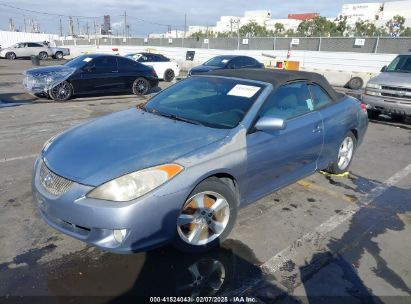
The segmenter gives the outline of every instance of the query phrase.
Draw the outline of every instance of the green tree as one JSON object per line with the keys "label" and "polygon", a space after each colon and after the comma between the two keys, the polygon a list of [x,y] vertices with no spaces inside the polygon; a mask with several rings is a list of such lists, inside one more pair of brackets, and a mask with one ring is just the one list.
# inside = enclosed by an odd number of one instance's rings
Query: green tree
{"label": "green tree", "polygon": [[411,28],[409,27],[405,28],[401,33],[401,36],[406,37],[411,37]]}
{"label": "green tree", "polygon": [[367,21],[360,20],[355,23],[354,31],[354,35],[357,36],[374,36],[378,35],[378,32],[376,27],[375,24],[372,23]]}
{"label": "green tree", "polygon": [[253,21],[245,25],[241,26],[239,30],[242,37],[265,37],[273,35],[273,31],[268,31],[265,26],[262,26]]}
{"label": "green tree", "polygon": [[345,36],[350,31],[350,27],[347,23],[347,16],[344,16],[340,15],[339,17],[335,19],[335,29],[334,36]]}
{"label": "green tree", "polygon": [[302,21],[299,25],[297,29],[297,31],[300,35],[307,36],[329,36],[334,35],[338,32],[337,29],[337,25],[333,22],[326,19],[325,17],[320,16],[313,19],[309,20]]}
{"label": "green tree", "polygon": [[231,36],[231,32],[217,32],[215,36],[215,37],[220,38],[230,38]]}
{"label": "green tree", "polygon": [[205,38],[207,37],[207,33],[200,31],[196,32],[195,32],[190,35],[189,38]]}
{"label": "green tree", "polygon": [[275,23],[274,28],[275,28],[274,33],[274,34],[278,34],[276,35],[283,33],[285,30],[284,24],[280,23]]}
{"label": "green tree", "polygon": [[[405,26],[404,28],[405,19],[404,17],[399,15],[395,15],[391,20],[386,23],[386,28],[389,34],[390,33],[394,33],[398,34],[403,35],[403,30],[404,32]],[[394,27],[394,24],[398,24],[399,25],[399,29],[396,27]]]}

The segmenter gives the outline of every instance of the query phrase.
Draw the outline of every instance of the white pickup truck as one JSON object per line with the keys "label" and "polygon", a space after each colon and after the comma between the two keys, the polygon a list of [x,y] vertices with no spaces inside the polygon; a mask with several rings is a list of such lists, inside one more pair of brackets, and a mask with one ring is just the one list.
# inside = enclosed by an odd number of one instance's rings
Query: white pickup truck
{"label": "white pickup truck", "polygon": [[43,44],[50,49],[53,58],[61,60],[65,56],[71,55],[70,54],[70,50],[69,48],[55,47],[50,46],[50,43],[46,41],[44,41]]}

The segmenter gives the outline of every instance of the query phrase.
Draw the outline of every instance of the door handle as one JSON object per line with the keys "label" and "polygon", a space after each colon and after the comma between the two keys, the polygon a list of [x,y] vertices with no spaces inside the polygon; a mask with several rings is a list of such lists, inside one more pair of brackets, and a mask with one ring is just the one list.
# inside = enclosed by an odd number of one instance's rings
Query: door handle
{"label": "door handle", "polygon": [[113,70],[112,73],[118,73],[118,70]]}
{"label": "door handle", "polygon": [[312,131],[314,133],[321,132],[322,128],[321,125],[317,125]]}

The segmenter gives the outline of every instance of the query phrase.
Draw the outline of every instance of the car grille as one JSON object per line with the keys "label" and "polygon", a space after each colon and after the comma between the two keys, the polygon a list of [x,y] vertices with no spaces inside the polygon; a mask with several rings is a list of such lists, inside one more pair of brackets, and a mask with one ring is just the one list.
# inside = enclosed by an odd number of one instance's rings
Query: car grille
{"label": "car grille", "polygon": [[381,89],[382,89],[381,94],[382,96],[389,97],[405,99],[411,99],[411,88],[396,87],[390,86],[382,86]]}
{"label": "car grille", "polygon": [[63,194],[68,191],[68,190],[73,184],[73,182],[62,177],[54,173],[46,166],[44,162],[42,162],[40,170],[40,181],[44,189],[51,194],[57,196],[59,196]]}

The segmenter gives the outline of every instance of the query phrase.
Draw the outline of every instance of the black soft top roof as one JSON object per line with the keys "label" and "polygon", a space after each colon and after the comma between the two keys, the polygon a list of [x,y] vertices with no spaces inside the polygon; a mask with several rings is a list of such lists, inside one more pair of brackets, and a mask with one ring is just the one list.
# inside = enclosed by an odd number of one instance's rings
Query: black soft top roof
{"label": "black soft top roof", "polygon": [[295,81],[302,80],[320,85],[329,95],[335,102],[340,99],[345,95],[335,91],[328,82],[325,77],[317,73],[301,71],[278,70],[272,69],[222,69],[220,70],[216,70],[205,73],[202,75],[211,75],[246,79],[264,82],[272,84],[275,89],[284,84]]}

